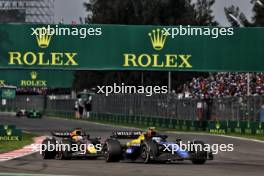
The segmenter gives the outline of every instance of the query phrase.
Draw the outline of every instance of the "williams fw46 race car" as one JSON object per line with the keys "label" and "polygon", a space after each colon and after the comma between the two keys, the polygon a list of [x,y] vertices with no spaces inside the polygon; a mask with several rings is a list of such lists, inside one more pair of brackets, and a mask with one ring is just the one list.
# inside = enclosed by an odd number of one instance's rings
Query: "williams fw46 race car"
{"label": "williams fw46 race car", "polygon": [[[175,142],[169,142],[166,135],[160,135],[156,132],[154,128],[149,128],[146,132],[136,131],[119,131],[113,132],[113,135],[109,138],[108,138],[103,146],[103,151],[105,158],[106,162],[118,162],[121,160],[140,161],[145,163],[156,162],[171,162],[189,160],[194,164],[204,164],[208,160],[213,160],[213,156],[212,153],[204,150],[204,143],[201,141],[194,141],[189,145],[192,147],[191,150],[183,149],[180,144],[181,140],[176,138]],[[126,142],[127,139],[130,139],[130,141]]]}
{"label": "williams fw46 race car", "polygon": [[53,159],[64,160],[75,158],[87,158],[85,159],[91,158],[89,159],[96,158],[102,156],[101,151],[101,145],[100,138],[90,138],[90,136],[82,129],[78,128],[76,129],[71,131],[59,132],[52,132],[52,136],[45,139],[42,143],[41,148],[41,152],[43,159]]}
{"label": "williams fw46 race car", "polygon": [[40,111],[36,110],[29,110],[21,109],[17,111],[16,115],[17,117],[21,117],[36,118],[40,118],[42,117],[42,113]]}

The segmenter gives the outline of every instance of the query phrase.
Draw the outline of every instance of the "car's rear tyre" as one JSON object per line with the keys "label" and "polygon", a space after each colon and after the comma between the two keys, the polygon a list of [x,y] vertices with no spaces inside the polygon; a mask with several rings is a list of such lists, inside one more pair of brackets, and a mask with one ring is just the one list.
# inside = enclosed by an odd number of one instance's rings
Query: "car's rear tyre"
{"label": "car's rear tyre", "polygon": [[67,140],[62,140],[60,144],[64,145],[66,147],[62,147],[61,146],[60,151],[58,151],[55,158],[58,160],[70,160],[72,157],[71,149],[72,145],[71,146],[71,141]]}
{"label": "car's rear tyre", "polygon": [[107,140],[103,148],[105,157],[105,161],[108,162],[119,162],[122,157],[122,147],[119,141],[115,140],[114,140],[110,139],[112,140]]}
{"label": "car's rear tyre", "polygon": [[200,141],[194,141],[193,144],[194,144],[198,145],[197,144],[202,146],[202,148],[199,147],[198,146],[196,151],[193,151],[193,156],[191,160],[193,164],[202,165],[200,164],[205,164],[205,163],[207,159],[207,151],[204,150],[204,142]]}
{"label": "car's rear tyre", "polygon": [[48,150],[48,145],[54,145],[55,147],[56,143],[56,140],[54,139],[45,139],[42,143],[42,158],[45,159],[54,159],[56,155],[56,151],[54,150],[50,151],[52,150]]}
{"label": "car's rear tyre", "polygon": [[155,141],[149,140],[145,140],[147,141],[143,141],[143,143],[141,145],[140,157],[143,161],[145,163],[150,163],[152,160],[151,159],[156,157],[157,156],[159,151],[158,150],[158,145]]}

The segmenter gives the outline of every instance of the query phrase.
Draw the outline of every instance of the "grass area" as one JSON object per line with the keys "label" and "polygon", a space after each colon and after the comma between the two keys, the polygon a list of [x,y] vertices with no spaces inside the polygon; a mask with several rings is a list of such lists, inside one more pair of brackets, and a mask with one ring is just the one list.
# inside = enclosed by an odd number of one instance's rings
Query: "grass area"
{"label": "grass area", "polygon": [[22,136],[22,140],[20,141],[0,141],[0,153],[4,153],[10,151],[22,148],[27,145],[31,144],[33,142],[33,138],[36,137],[37,137],[37,135],[28,133],[23,133]]}

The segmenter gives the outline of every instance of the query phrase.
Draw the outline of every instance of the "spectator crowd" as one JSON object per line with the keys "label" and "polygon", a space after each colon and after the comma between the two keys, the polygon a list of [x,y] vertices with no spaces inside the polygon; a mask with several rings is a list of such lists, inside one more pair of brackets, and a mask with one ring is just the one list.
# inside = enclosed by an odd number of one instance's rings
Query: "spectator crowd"
{"label": "spectator crowd", "polygon": [[200,77],[194,78],[189,82],[183,85],[182,92],[182,97],[187,98],[196,98],[198,99],[206,97],[214,98],[227,97],[237,97],[249,95],[253,96],[264,95],[264,73],[244,73],[220,72],[218,73],[210,73],[208,77]]}

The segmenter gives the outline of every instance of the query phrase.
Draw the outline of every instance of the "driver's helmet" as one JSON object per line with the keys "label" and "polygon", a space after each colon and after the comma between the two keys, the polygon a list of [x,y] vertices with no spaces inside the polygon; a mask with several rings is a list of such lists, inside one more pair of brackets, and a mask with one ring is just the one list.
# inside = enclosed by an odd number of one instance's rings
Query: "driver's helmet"
{"label": "driver's helmet", "polygon": [[146,132],[146,137],[150,138],[156,136],[157,132],[156,133],[155,127],[149,127]]}
{"label": "driver's helmet", "polygon": [[74,136],[83,136],[84,134],[82,129],[78,128],[77,128],[71,132],[71,136],[73,137]]}

